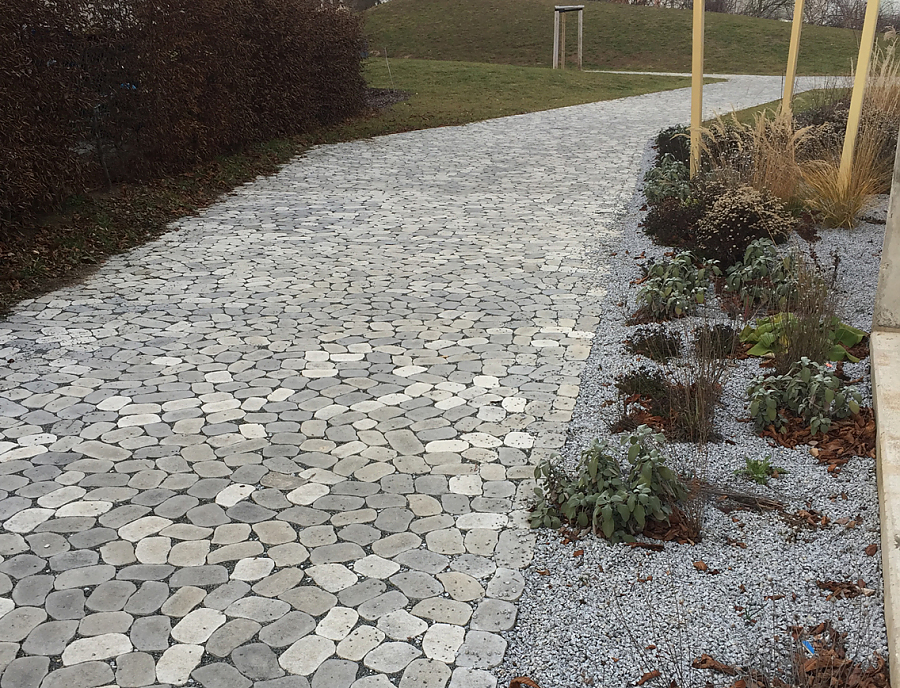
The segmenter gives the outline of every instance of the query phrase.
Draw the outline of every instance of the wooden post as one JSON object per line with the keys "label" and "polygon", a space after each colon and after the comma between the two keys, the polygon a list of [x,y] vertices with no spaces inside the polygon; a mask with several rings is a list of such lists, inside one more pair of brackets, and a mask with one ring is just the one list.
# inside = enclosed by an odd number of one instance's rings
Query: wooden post
{"label": "wooden post", "polygon": [[782,110],[790,115],[792,109],[792,102],[799,50],[799,44],[803,20],[804,0],[795,0],[795,4],[788,60],[784,88],[782,103]]}
{"label": "wooden post", "polygon": [[839,184],[846,190],[851,180],[852,166],[869,68],[874,41],[879,9],[879,0],[868,0],[867,7],[860,44],[857,66],[848,117],[839,172]]}
{"label": "wooden post", "polygon": [[583,65],[583,8],[578,11],[578,69],[582,71]]}
{"label": "wooden post", "polygon": [[560,42],[561,46],[561,69],[565,69],[566,59],[566,13],[563,11],[561,19],[561,38]]}
{"label": "wooden post", "polygon": [[560,18],[560,12],[554,10],[554,30],[553,53],[552,68],[557,69],[559,65],[559,40]]}
{"label": "wooden post", "polygon": [[692,68],[692,85],[691,120],[690,135],[691,145],[690,174],[692,178],[700,172],[701,144],[702,107],[704,48],[704,20],[705,0],[693,0]]}

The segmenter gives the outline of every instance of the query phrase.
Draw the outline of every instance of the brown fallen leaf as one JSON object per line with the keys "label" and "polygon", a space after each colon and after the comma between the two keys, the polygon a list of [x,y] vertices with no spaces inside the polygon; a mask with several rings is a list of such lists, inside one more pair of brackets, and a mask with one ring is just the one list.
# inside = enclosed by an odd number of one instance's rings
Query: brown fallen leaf
{"label": "brown fallen leaf", "polygon": [[522,676],[511,679],[509,688],[541,688],[535,681],[527,677]]}
{"label": "brown fallen leaf", "polygon": [[708,566],[701,560],[693,563],[694,568],[699,571],[704,572],[708,571]]}
{"label": "brown fallen leaf", "polygon": [[869,556],[873,556],[877,553],[878,549],[878,544],[874,543],[869,545],[869,546],[865,548],[865,553]]}
{"label": "brown fallen leaf", "polygon": [[584,549],[574,550],[573,555],[575,557],[579,557],[584,555]]}
{"label": "brown fallen leaf", "polygon": [[658,670],[653,670],[644,674],[641,679],[636,682],[635,686],[641,686],[650,681],[661,676],[661,672]]}
{"label": "brown fallen leaf", "polygon": [[728,675],[735,675],[739,672],[734,667],[724,664],[716,660],[709,655],[704,653],[698,658],[694,659],[691,666],[696,669],[707,669]]}

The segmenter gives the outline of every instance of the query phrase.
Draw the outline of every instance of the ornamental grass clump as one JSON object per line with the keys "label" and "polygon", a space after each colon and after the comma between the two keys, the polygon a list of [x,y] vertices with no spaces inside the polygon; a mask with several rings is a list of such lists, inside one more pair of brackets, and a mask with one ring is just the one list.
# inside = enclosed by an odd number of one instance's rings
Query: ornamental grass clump
{"label": "ornamental grass clump", "polygon": [[641,425],[634,433],[622,439],[619,448],[609,442],[596,440],[582,453],[576,477],[572,478],[545,459],[535,470],[535,478],[543,484],[535,488],[536,502],[531,515],[531,527],[558,528],[565,523],[601,534],[612,542],[631,542],[642,532],[650,520],[667,521],[677,503],[686,496],[685,486],[676,474],[665,463],[666,459],[660,449],[664,437]]}
{"label": "ornamental grass clump", "polygon": [[785,375],[756,378],[749,388],[749,413],[759,432],[771,425],[781,432],[785,429],[793,417],[799,418],[809,427],[811,434],[828,433],[832,420],[844,418],[857,414],[860,408],[861,396],[855,387],[847,386],[823,364],[819,364],[804,357]]}
{"label": "ornamental grass clump", "polygon": [[818,215],[823,224],[830,227],[854,228],[858,215],[870,204],[872,196],[885,190],[885,179],[890,180],[890,162],[883,153],[886,136],[882,129],[874,126],[862,126],[859,131],[849,177],[845,182],[840,176],[840,152],[835,152],[823,159],[810,160],[801,165],[802,193],[805,205]]}

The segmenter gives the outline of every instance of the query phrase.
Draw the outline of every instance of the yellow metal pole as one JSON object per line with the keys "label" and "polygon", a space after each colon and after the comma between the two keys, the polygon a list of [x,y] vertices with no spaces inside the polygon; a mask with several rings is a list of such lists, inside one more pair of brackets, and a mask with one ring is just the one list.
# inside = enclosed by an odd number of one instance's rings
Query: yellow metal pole
{"label": "yellow metal pole", "polygon": [[851,180],[851,176],[855,145],[858,132],[870,62],[874,41],[879,9],[879,0],[868,0],[851,99],[839,173],[839,182],[842,188],[847,189]]}
{"label": "yellow metal pole", "polygon": [[704,20],[705,0],[693,0],[692,75],[691,124],[690,130],[691,144],[690,174],[693,178],[700,170],[702,107],[703,73],[704,53]]}
{"label": "yellow metal pole", "polygon": [[788,60],[784,88],[782,104],[782,110],[790,115],[792,109],[792,102],[798,57],[801,31],[803,20],[804,0],[795,0],[795,4]]}

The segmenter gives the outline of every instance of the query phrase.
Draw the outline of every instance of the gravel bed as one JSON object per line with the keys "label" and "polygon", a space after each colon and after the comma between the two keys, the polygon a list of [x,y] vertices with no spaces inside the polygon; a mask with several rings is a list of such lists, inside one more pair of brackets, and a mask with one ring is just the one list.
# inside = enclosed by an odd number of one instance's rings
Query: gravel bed
{"label": "gravel bed", "polygon": [[[816,529],[795,527],[774,513],[724,512],[711,503],[704,509],[702,542],[694,546],[666,543],[663,553],[613,544],[592,535],[564,545],[560,533],[539,529],[533,562],[525,572],[526,584],[515,629],[505,634],[510,646],[499,670],[500,685],[505,687],[513,676],[527,675],[543,688],[634,685],[645,672],[658,669],[664,676],[645,685],[666,686],[676,677],[679,687],[732,684],[709,672],[687,670],[690,661],[704,652],[725,663],[762,668],[784,675],[789,671],[792,641],[784,637],[787,625],[809,626],[828,620],[848,634],[848,650],[857,657],[887,656],[880,555],[868,556],[864,549],[880,540],[875,465],[871,459],[854,458],[834,477],[804,449],[771,448],[745,421],[746,388],[760,368],[752,358],[732,367],[716,417],[717,428],[726,442],[710,444],[704,457],[690,444],[667,444],[668,453],[680,468],[704,466],[711,483],[784,501],[788,510],[815,509],[832,519],[828,526]],[[599,237],[590,258],[604,287],[602,323],[595,336],[562,458],[570,469],[593,437],[607,437],[620,404],[603,405],[616,398],[615,377],[639,364],[622,345],[633,329],[624,323],[634,308],[635,287],[629,284],[640,276],[640,264],[672,249],[654,245],[638,226],[644,197],[638,190],[629,208],[619,218],[613,231]],[[837,252],[843,320],[862,329],[869,330],[888,200],[884,195],[866,215],[867,221],[854,230],[822,230],[813,248],[821,263],[829,265]],[[764,488],[733,474],[748,458],[766,458],[789,472]],[[861,581],[875,594],[829,602],[815,581]],[[858,386],[868,405],[871,395],[867,358],[844,368],[848,376],[864,378]],[[670,330],[680,333],[697,322],[670,323]],[[834,522],[845,517],[861,522],[852,529]],[[719,574],[702,573],[693,566],[699,560]],[[645,170],[653,159],[649,146],[644,161]]]}

